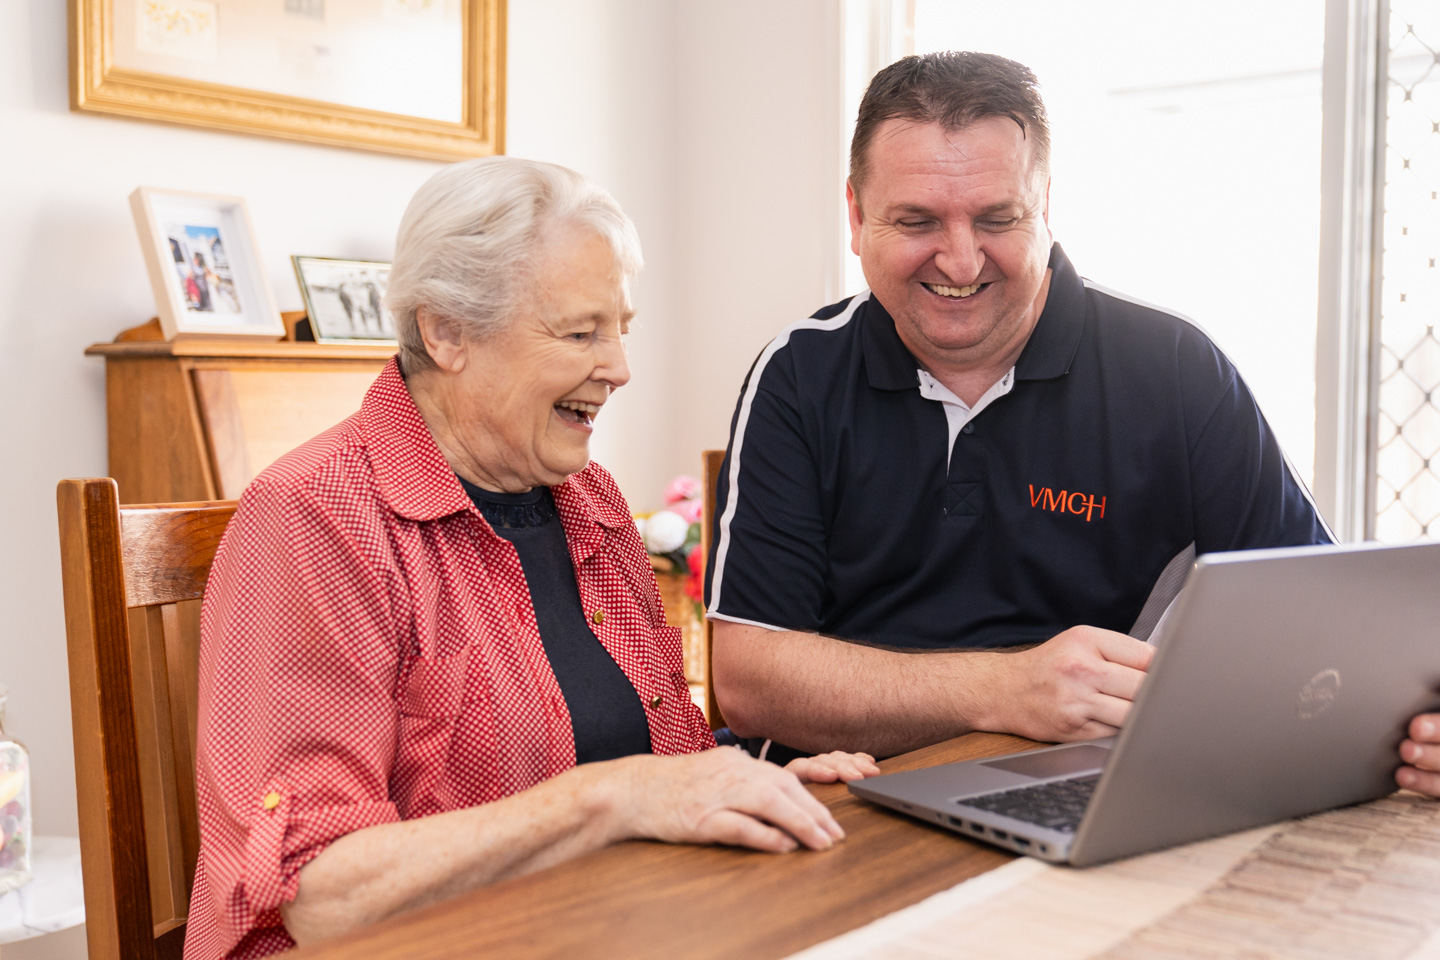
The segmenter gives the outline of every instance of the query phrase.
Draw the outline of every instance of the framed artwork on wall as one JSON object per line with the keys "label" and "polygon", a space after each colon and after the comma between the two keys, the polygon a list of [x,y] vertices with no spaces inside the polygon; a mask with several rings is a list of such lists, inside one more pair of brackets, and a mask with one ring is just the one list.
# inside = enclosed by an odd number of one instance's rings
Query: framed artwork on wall
{"label": "framed artwork on wall", "polygon": [[187,337],[253,337],[277,341],[286,331],[263,270],[245,201],[240,198],[139,187],[129,197],[156,302],[159,320],[166,340]]}
{"label": "framed artwork on wall", "polygon": [[111,114],[429,158],[449,160],[503,153],[506,0],[267,0],[70,0],[71,105],[77,111]]}
{"label": "framed artwork on wall", "polygon": [[391,263],[301,256],[291,256],[312,331],[317,341],[325,342],[348,341],[396,341],[396,331],[393,319],[383,305]]}

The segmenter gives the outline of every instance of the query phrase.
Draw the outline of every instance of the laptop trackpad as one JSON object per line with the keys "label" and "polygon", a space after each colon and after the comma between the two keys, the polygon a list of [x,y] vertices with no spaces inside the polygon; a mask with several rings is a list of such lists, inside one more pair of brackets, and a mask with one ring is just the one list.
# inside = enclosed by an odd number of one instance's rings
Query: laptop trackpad
{"label": "laptop trackpad", "polygon": [[1075,746],[1038,752],[1024,753],[989,761],[979,761],[980,765],[1039,779],[1069,776],[1087,772],[1098,772],[1103,769],[1111,753],[1111,749],[1091,744],[1080,744]]}

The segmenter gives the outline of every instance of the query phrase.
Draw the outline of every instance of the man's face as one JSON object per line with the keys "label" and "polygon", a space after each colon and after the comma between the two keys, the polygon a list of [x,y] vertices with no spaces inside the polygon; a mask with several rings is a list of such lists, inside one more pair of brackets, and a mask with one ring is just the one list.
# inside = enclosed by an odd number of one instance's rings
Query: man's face
{"label": "man's face", "polygon": [[1051,241],[1048,225],[1048,173],[1035,165],[1030,144],[1017,124],[1008,118],[990,117],[956,130],[894,118],[881,126],[869,148],[869,171],[860,196],[847,186],[853,250],[859,255],[870,290],[893,317],[901,340],[922,363],[935,372],[974,369],[1017,357],[1038,319]]}

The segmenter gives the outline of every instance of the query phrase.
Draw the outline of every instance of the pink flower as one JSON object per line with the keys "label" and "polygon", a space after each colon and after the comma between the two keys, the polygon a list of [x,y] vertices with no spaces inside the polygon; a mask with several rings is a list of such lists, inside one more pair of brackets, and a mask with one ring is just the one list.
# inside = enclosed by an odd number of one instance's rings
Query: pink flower
{"label": "pink flower", "polygon": [[667,487],[664,495],[667,504],[672,504],[682,501],[696,500],[700,498],[702,493],[702,486],[700,480],[688,475],[679,475]]}
{"label": "pink flower", "polygon": [[689,524],[699,522],[703,512],[703,502],[699,499],[691,499],[673,503],[666,509],[679,515]]}

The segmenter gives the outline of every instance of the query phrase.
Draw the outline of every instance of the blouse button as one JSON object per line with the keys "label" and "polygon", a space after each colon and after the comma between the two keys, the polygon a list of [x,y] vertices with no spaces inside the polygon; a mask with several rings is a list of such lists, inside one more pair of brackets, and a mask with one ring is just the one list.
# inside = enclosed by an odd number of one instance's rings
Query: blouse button
{"label": "blouse button", "polygon": [[605,618],[605,614],[603,609],[596,609],[593,613],[591,619],[594,624],[599,625],[603,623]]}
{"label": "blouse button", "polygon": [[653,709],[658,709],[661,705],[663,701],[663,696],[658,694],[651,698],[650,703],[650,707]]}
{"label": "blouse button", "polygon": [[262,808],[268,811],[272,810],[279,805],[281,798],[277,792],[271,791],[262,799]]}

